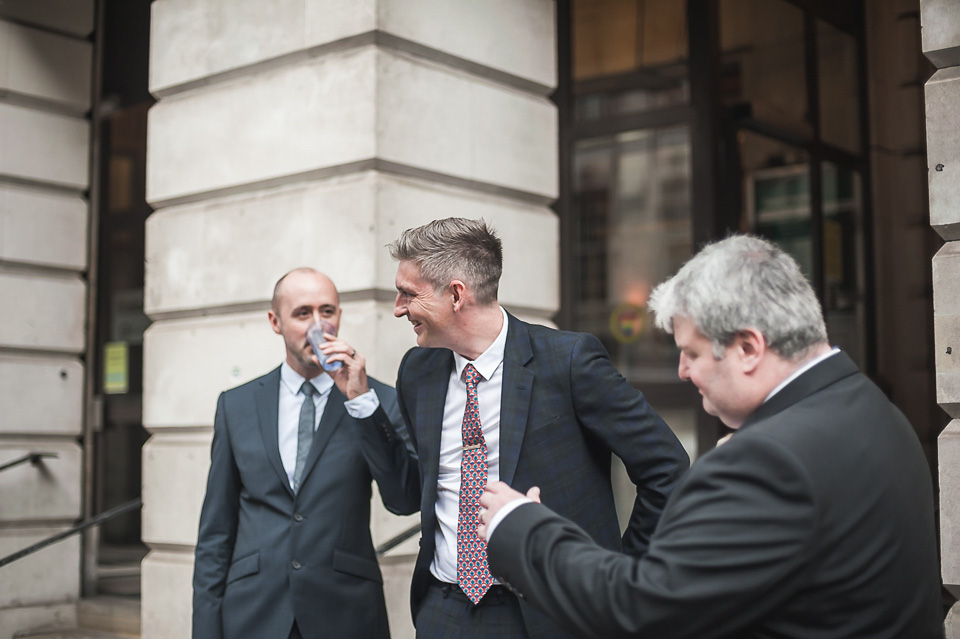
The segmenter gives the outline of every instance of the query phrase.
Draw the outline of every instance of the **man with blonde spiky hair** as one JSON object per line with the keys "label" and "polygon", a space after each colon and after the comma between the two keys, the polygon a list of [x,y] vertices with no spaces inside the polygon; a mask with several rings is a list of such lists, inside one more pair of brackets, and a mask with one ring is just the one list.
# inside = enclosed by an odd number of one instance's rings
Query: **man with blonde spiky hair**
{"label": "man with blonde spiky hair", "polygon": [[[478,498],[487,479],[503,479],[522,487],[541,486],[544,502],[582,525],[600,545],[613,550],[643,554],[669,493],[689,462],[677,438],[638,392],[615,370],[597,337],[528,324],[504,311],[496,297],[502,269],[502,242],[484,221],[449,217],[406,231],[389,248],[397,262],[395,315],[411,322],[419,346],[406,353],[397,376],[398,402],[419,455],[422,488],[421,513],[423,535],[412,582],[412,606],[419,639],[563,639],[571,635],[493,580],[487,568],[484,544],[476,535]],[[611,482],[611,452],[621,458],[638,491],[627,529],[621,535]]]}

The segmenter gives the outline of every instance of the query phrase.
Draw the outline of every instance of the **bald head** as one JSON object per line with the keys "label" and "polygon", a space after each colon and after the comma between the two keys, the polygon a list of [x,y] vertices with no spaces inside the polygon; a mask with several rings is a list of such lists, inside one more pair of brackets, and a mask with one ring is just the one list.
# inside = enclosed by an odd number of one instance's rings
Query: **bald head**
{"label": "bald head", "polygon": [[272,308],[268,313],[268,318],[274,332],[283,337],[287,354],[286,360],[295,371],[307,379],[311,379],[322,372],[306,335],[309,326],[316,321],[329,321],[335,335],[338,331],[341,312],[338,293],[334,284],[327,276],[309,267],[303,267],[292,270],[282,277],[275,286],[272,301]]}
{"label": "bald head", "polygon": [[324,274],[310,267],[299,267],[290,271],[284,275],[276,282],[273,292],[271,307],[275,313],[279,311],[281,300],[289,288],[290,282],[302,280],[302,276],[307,276],[311,279],[330,287],[337,299],[337,305],[339,305],[339,295],[334,284],[330,278]]}

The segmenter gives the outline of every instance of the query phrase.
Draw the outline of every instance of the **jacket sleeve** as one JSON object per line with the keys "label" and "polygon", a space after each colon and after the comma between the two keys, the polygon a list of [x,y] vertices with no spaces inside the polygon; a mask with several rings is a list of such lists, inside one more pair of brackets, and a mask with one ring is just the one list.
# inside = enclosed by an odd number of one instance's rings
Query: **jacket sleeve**
{"label": "jacket sleeve", "polygon": [[647,402],[641,392],[631,387],[613,366],[604,348],[597,338],[588,334],[581,334],[572,352],[571,370],[574,405],[579,423],[601,439],[609,449],[622,460],[630,478],[637,488],[637,494],[631,516],[623,538],[624,552],[638,556],[644,553],[668,498],[680,478],[689,466],[689,458],[676,436]]}
{"label": "jacket sleeve", "polygon": [[237,532],[239,503],[241,483],[239,473],[230,445],[224,394],[218,400],[211,451],[211,460],[205,496],[201,512],[195,558],[193,581],[193,639],[222,639],[221,605]]}
{"label": "jacket sleeve", "polygon": [[672,500],[646,555],[637,558],[601,549],[578,527],[539,504],[523,504],[502,520],[489,541],[488,554],[493,574],[560,623],[575,628],[585,636],[610,638],[655,637],[674,639],[707,639],[740,635],[798,592],[815,564],[818,509],[807,473],[788,450],[774,444],[755,456],[742,448],[724,459],[712,454],[698,463]]}
{"label": "jacket sleeve", "polygon": [[418,459],[406,434],[406,430],[397,402],[397,392],[392,388],[379,382],[374,385],[380,405],[370,417],[361,420],[364,439],[364,455],[374,479],[377,483],[384,506],[393,514],[406,515],[419,511],[420,489]]}

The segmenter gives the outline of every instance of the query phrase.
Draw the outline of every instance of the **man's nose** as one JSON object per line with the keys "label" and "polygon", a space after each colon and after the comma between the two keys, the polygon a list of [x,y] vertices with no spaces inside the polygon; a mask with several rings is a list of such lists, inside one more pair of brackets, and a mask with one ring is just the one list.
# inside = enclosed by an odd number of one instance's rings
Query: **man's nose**
{"label": "man's nose", "polygon": [[678,375],[681,380],[685,381],[689,381],[689,368],[682,355],[681,355],[678,366]]}
{"label": "man's nose", "polygon": [[395,299],[394,316],[399,318],[405,314],[406,310],[405,306],[401,302],[402,297],[400,293],[398,293]]}

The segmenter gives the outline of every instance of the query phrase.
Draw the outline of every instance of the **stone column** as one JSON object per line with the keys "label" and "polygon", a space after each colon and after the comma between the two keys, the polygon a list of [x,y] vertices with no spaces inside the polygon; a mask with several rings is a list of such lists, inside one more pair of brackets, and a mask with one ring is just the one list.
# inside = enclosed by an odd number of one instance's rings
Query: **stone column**
{"label": "stone column", "polygon": [[[36,451],[57,454],[37,465],[23,464],[0,473],[0,556],[11,554],[72,525],[82,515],[83,453],[78,437],[82,436],[86,370],[81,358],[86,348],[88,288],[85,276],[88,266],[90,122],[87,117],[91,104],[93,0],[52,0],[43,3],[18,0],[0,3],[0,296],[3,312],[0,316],[0,465]],[[34,627],[73,624],[81,580],[81,546],[79,536],[74,536],[0,569],[0,639]]]}
{"label": "stone column", "polygon": [[[935,355],[938,403],[953,419],[939,437],[940,528],[942,576],[944,584],[954,596],[960,597],[960,284],[960,5],[954,0],[920,0],[923,53],[938,69],[925,86],[928,175],[931,225],[946,242],[933,260]],[[946,617],[947,637],[960,637],[960,607],[955,604]]]}
{"label": "stone column", "polygon": [[[152,6],[150,89],[159,101],[151,110],[148,131],[148,199],[157,211],[148,219],[145,308],[154,322],[144,337],[144,425],[152,435],[143,452],[143,536],[151,550],[142,567],[142,630],[144,639],[189,637],[193,548],[207,470],[212,421],[218,392],[253,378],[280,364],[283,342],[268,329],[266,314],[274,281],[293,266],[308,265],[330,274],[342,292],[342,335],[368,356],[370,373],[392,384],[400,357],[415,341],[408,324],[392,317],[395,266],[384,247],[404,229],[446,216],[483,217],[498,229],[505,244],[505,272],[500,298],[510,310],[530,320],[547,322],[558,307],[558,222],[548,206],[557,195],[557,113],[548,96],[556,84],[555,5],[552,0],[280,0],[262,4],[223,0],[156,0]],[[417,537],[393,550],[382,562],[394,638],[413,636],[407,600]],[[379,544],[418,520],[388,515],[375,496],[374,537]]]}

